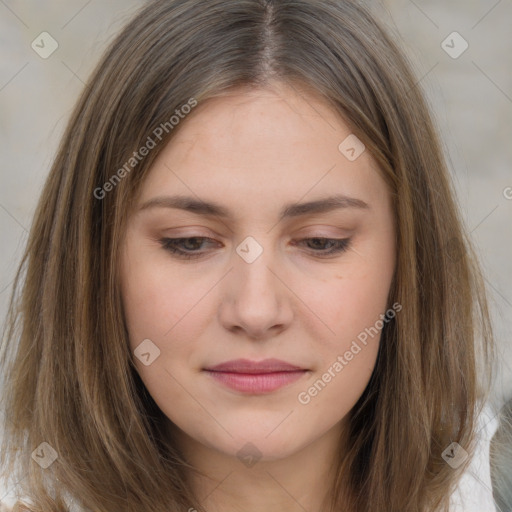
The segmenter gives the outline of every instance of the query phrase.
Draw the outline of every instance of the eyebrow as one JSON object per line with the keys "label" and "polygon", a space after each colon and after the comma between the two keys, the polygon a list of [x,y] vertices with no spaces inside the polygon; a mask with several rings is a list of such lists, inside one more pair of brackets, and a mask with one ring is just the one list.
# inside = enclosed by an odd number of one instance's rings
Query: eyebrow
{"label": "eyebrow", "polygon": [[[364,210],[370,209],[370,206],[362,200],[344,195],[335,195],[324,198],[308,202],[300,203],[291,203],[284,206],[280,212],[279,217],[280,221],[286,218],[297,217],[312,214],[326,213],[338,209],[354,208]],[[160,196],[153,198],[142,204],[139,211],[155,208],[171,208],[180,209],[203,216],[215,216],[227,219],[234,217],[228,209],[221,205],[212,201],[204,201],[188,196],[173,195],[175,196]]]}

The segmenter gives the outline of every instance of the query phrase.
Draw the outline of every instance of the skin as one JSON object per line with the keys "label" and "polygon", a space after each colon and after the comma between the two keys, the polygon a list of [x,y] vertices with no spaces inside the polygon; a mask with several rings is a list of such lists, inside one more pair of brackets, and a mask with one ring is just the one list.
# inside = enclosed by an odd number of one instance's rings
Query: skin
{"label": "skin", "polygon": [[[350,162],[337,147],[352,131],[318,95],[275,83],[263,89],[239,89],[201,103],[180,125],[179,130],[155,161],[141,189],[138,203],[129,219],[121,257],[121,291],[132,351],[148,338],[161,352],[148,367],[134,357],[138,372],[155,401],[169,420],[169,435],[176,439],[186,458],[205,475],[190,477],[201,503],[209,512],[242,510],[253,511],[320,511],[331,481],[330,466],[347,448],[342,441],[349,413],[365,389],[376,363],[380,332],[307,404],[300,403],[297,396],[312,386],[348,350],[358,334],[374,324],[389,307],[387,299],[395,267],[395,230],[390,193],[368,151]],[[299,380],[267,394],[246,395],[227,388],[202,369],[237,357],[258,361],[268,358],[278,358],[308,370]],[[278,220],[278,213],[285,204],[322,199],[337,192],[367,202],[368,208],[349,207]],[[181,194],[219,203],[230,210],[232,218],[208,216],[173,208],[142,206],[153,198]],[[215,242],[181,244],[181,249],[203,253],[199,258],[184,260],[165,249],[160,241],[167,237],[209,237]],[[249,264],[235,249],[250,235],[264,248],[260,256]],[[322,258],[331,246],[306,240],[316,238],[352,239],[348,250]],[[251,468],[238,458],[236,453],[250,441],[262,456]]]}

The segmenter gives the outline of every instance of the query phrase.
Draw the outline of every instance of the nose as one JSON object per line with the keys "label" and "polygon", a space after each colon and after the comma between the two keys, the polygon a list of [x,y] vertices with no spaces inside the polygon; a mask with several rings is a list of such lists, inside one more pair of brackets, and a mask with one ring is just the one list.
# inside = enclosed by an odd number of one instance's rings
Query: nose
{"label": "nose", "polygon": [[223,281],[223,286],[219,309],[219,319],[224,328],[234,333],[241,333],[247,337],[253,339],[264,340],[277,334],[288,328],[293,318],[292,293],[281,276],[271,250],[264,249],[258,258],[250,263],[246,262],[237,252],[233,252],[232,269]]}

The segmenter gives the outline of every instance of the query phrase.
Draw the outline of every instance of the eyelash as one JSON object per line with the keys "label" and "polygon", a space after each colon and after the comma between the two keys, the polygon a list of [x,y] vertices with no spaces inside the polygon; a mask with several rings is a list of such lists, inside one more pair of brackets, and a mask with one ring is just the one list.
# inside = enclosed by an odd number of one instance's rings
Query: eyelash
{"label": "eyelash", "polygon": [[[203,241],[206,240],[214,240],[207,237],[184,237],[180,238],[165,238],[160,240],[162,247],[176,256],[185,259],[192,259],[201,257],[204,253],[200,253],[196,251],[190,252],[177,248],[177,245],[186,241],[195,240]],[[351,239],[334,239],[322,237],[313,237],[300,240],[301,241],[320,240],[324,242],[333,243],[334,247],[327,251],[312,251],[319,257],[327,257],[336,254],[346,252],[350,246]]]}

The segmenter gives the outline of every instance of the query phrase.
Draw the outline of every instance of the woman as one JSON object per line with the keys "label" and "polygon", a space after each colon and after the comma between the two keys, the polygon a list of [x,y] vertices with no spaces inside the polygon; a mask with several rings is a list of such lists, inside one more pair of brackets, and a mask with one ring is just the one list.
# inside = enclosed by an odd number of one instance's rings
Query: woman
{"label": "woman", "polygon": [[40,201],[16,285],[18,292],[2,351],[5,376],[8,448],[2,453],[6,475],[20,462],[21,488],[32,510],[63,511],[71,502],[80,510],[124,511],[215,510],[448,511],[450,495],[475,452],[477,418],[488,396],[494,349],[482,279],[461,223],[436,135],[422,96],[402,54],[366,9],[352,1],[158,0],[144,7],[111,45],[86,88],[72,116]]}

